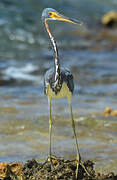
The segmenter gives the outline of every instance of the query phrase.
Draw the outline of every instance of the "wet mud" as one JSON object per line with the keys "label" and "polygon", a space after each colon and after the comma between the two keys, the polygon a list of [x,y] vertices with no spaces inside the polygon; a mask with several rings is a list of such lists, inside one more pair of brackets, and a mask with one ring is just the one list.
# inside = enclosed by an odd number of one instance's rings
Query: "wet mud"
{"label": "wet mud", "polygon": [[[5,163],[0,163],[0,180],[44,180],[60,180],[58,179],[65,180],[76,180],[76,164],[76,160],[68,161],[70,160],[65,160],[62,158],[53,157],[52,162],[53,166],[51,167],[50,161],[47,159],[44,163],[40,163],[36,160],[35,159],[31,160],[28,160],[23,166],[21,163],[15,162],[9,164]],[[77,179],[80,180],[116,180],[117,178],[117,174],[116,176],[113,172],[105,175],[95,171],[94,164],[92,161],[88,160],[83,163],[83,164],[86,169],[86,170],[80,165],[79,166],[78,177]]]}

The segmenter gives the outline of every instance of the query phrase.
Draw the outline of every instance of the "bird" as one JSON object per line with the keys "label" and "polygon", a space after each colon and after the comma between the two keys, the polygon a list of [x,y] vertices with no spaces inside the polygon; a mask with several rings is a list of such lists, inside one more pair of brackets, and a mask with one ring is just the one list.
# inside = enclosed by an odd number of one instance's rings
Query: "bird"
{"label": "bird", "polygon": [[71,118],[73,131],[75,139],[77,159],[76,174],[76,179],[78,175],[78,172],[79,164],[81,164],[87,173],[88,173],[83,164],[81,160],[81,158],[79,150],[78,142],[76,133],[75,124],[72,108],[72,99],[71,97],[73,93],[74,89],[74,85],[73,76],[69,69],[68,69],[65,67],[61,67],[60,62],[59,54],[58,51],[57,44],[54,37],[51,32],[50,29],[48,22],[49,21],[62,21],[74,24],[79,25],[81,26],[83,23],[81,21],[67,17],[61,14],[54,9],[52,8],[45,8],[42,12],[42,21],[44,24],[47,32],[51,41],[53,48],[53,49],[55,56],[54,63],[54,67],[46,71],[44,78],[44,94],[48,96],[49,112],[49,159],[52,166],[52,158],[51,145],[52,127],[52,123],[51,106],[51,102],[53,98],[67,98],[70,109]]}

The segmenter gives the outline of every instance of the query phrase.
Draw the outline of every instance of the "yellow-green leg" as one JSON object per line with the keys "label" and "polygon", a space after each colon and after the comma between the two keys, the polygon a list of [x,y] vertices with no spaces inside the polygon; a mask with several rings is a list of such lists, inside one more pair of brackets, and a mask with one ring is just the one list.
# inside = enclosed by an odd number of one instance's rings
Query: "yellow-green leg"
{"label": "yellow-green leg", "polygon": [[79,164],[81,160],[79,149],[78,144],[77,138],[76,134],[75,125],[73,114],[72,109],[72,103],[70,103],[70,110],[71,114],[72,126],[75,139],[76,146],[77,160],[76,174],[76,178],[77,180],[78,172]]}
{"label": "yellow-green leg", "polygon": [[72,126],[74,134],[76,145],[77,160],[76,173],[76,180],[78,178],[78,174],[79,164],[80,164],[87,174],[89,177],[90,175],[86,169],[82,161],[81,160],[80,152],[79,149],[77,137],[75,128],[75,124],[72,110],[72,106],[71,97],[68,97],[68,102],[70,106],[71,118],[72,122]]}
{"label": "yellow-green leg", "polygon": [[52,158],[51,155],[52,157],[51,150],[51,141],[52,129],[52,125],[51,112],[51,98],[49,96],[48,100],[49,106],[49,157],[51,165],[52,165]]}

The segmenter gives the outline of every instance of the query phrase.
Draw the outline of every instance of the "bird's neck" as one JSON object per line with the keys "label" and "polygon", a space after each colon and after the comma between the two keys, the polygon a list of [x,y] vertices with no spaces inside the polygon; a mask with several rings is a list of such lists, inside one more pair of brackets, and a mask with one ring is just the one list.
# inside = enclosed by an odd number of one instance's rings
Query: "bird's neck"
{"label": "bird's neck", "polygon": [[51,32],[48,24],[48,20],[45,20],[45,23],[46,29],[48,33],[53,46],[53,49],[55,53],[55,58],[59,60],[59,58],[57,46],[56,42]]}
{"label": "bird's neck", "polygon": [[52,43],[55,54],[55,61],[54,65],[55,71],[55,83],[54,84],[56,88],[58,86],[59,88],[60,84],[60,77],[61,79],[60,74],[60,65],[58,51],[56,42],[50,31],[49,25],[48,24],[48,20],[45,20],[45,23],[46,29],[49,35],[50,39]]}

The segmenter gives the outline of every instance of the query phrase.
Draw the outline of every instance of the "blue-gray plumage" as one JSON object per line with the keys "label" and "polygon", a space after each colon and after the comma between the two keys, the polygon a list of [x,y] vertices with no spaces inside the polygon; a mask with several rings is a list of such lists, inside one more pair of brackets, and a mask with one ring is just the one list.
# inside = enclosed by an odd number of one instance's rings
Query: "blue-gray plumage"
{"label": "blue-gray plumage", "polygon": [[[48,20],[57,20],[64,21],[76,24],[76,23],[80,23],[76,20],[74,20],[64,16],[60,14],[55,10],[51,8],[47,8],[43,10],[42,15],[42,21],[45,23],[46,29],[49,35],[50,39],[52,43],[55,54],[55,60],[54,67],[53,69],[48,71],[45,76],[44,81],[44,90],[45,94],[52,97],[52,95],[54,93],[50,94],[49,91],[47,94],[47,89],[49,84],[50,86],[50,87],[55,94],[55,96],[53,96],[55,98],[59,97],[60,99],[60,91],[61,91],[63,87],[63,83],[65,83],[67,88],[66,89],[64,85],[64,90],[67,93],[68,89],[71,93],[73,93],[74,85],[73,81],[73,77],[69,70],[65,68],[61,68],[59,58],[58,51],[57,47],[56,42],[50,31],[48,24]],[[66,94],[66,98],[68,95],[68,94]],[[61,97],[63,97],[62,95]]]}
{"label": "blue-gray plumage", "polygon": [[[55,84],[55,72],[54,68],[49,69],[46,73],[44,79],[44,92],[47,96],[47,91],[46,91],[48,87],[49,84],[50,86],[50,87],[53,91],[53,93],[54,91],[57,97],[57,95],[61,90],[63,84],[64,82],[67,86],[70,92],[73,93],[74,89],[74,87],[73,76],[69,70],[69,69],[62,67],[60,69],[60,89],[55,89],[54,82]],[[67,94],[66,95],[67,97]]]}
{"label": "blue-gray plumage", "polygon": [[52,98],[62,98],[66,97],[70,106],[70,111],[71,115],[72,125],[73,130],[76,143],[77,158],[76,177],[76,179],[78,175],[78,171],[79,163],[80,163],[82,167],[84,167],[85,171],[87,172],[81,160],[81,159],[78,146],[77,138],[75,128],[75,124],[72,111],[72,107],[71,96],[73,92],[74,89],[73,76],[69,70],[60,66],[60,62],[56,42],[54,38],[51,33],[48,23],[49,20],[54,20],[63,21],[75,24],[82,25],[82,23],[77,20],[72,19],[67,17],[60,14],[55,10],[51,8],[47,8],[43,10],[42,15],[42,20],[45,25],[47,31],[51,41],[55,55],[54,66],[55,67],[47,71],[44,77],[44,91],[47,96],[48,96],[49,108],[49,138],[50,142],[49,151],[49,158],[52,166],[51,142],[52,125],[51,112],[51,102]]}

